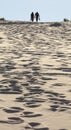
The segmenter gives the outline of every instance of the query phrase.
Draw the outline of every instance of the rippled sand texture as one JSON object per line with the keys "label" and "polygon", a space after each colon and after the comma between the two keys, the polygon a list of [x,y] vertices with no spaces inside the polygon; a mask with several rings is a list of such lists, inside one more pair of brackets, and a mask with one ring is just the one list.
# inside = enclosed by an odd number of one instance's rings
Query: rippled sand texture
{"label": "rippled sand texture", "polygon": [[64,22],[60,23],[21,23],[23,24],[18,23],[0,24],[0,130],[71,130],[71,22],[62,23]]}

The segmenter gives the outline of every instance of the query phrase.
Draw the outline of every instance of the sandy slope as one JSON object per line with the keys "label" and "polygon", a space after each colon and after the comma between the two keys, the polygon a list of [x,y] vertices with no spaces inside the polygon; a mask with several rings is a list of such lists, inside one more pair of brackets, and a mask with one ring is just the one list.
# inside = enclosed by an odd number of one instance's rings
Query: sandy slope
{"label": "sandy slope", "polygon": [[71,130],[71,22],[61,23],[55,24],[57,23],[21,23],[21,24],[17,22],[17,23],[9,23],[4,24],[0,23],[0,130],[55,130]]}

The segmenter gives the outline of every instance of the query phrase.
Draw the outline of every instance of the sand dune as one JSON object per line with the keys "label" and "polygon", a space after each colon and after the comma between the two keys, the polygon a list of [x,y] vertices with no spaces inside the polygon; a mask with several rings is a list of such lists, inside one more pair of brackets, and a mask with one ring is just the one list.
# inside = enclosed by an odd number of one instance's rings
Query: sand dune
{"label": "sand dune", "polygon": [[5,21],[4,23],[0,23],[0,130],[14,130],[12,129],[19,130],[71,130],[71,75],[71,22],[49,23],[40,23],[14,22],[16,23],[8,22]]}

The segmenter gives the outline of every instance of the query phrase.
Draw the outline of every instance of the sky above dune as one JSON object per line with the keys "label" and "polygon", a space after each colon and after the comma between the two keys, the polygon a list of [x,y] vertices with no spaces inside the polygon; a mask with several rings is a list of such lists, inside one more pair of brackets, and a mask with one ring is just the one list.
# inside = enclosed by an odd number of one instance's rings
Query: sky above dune
{"label": "sky above dune", "polygon": [[46,22],[53,21],[63,21],[64,18],[69,18],[67,19],[71,20],[71,0],[0,0],[0,17],[3,17],[8,20],[19,20],[30,21],[30,16],[31,12],[34,12],[34,14],[37,10],[40,14],[40,21],[48,21]]}

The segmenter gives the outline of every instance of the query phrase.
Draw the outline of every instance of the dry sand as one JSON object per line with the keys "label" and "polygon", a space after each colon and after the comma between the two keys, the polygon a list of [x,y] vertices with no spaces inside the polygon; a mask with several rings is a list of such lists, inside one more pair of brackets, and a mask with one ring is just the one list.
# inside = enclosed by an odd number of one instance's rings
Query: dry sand
{"label": "dry sand", "polygon": [[22,23],[17,22],[15,23],[0,23],[0,130],[71,130],[71,22],[51,23],[26,23],[28,22]]}

